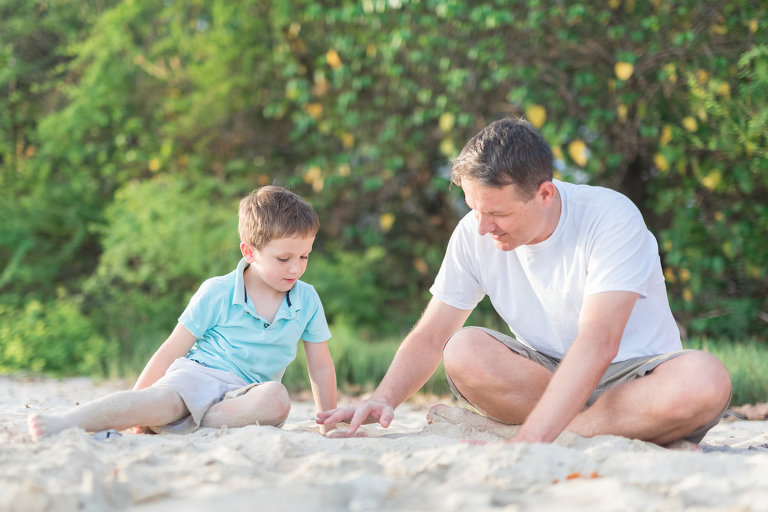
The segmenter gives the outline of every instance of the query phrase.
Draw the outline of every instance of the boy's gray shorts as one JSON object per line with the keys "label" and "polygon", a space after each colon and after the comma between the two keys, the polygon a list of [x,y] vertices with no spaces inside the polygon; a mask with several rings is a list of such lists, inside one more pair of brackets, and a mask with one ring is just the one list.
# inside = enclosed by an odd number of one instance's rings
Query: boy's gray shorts
{"label": "boy's gray shorts", "polygon": [[[607,390],[617,385],[631,381],[644,376],[661,364],[687,352],[683,350],[676,352],[658,355],[639,357],[611,364],[601,379],[596,388],[587,401],[585,405],[590,406]],[[481,330],[499,341],[516,353],[539,364],[554,373],[560,363],[558,359],[548,356],[520,342],[512,337],[489,328],[479,327],[469,327]],[[700,442],[707,432],[720,421],[730,404],[730,399],[719,415],[710,423],[697,429],[686,437],[685,440],[696,443]],[[463,403],[482,415],[487,415],[486,413],[469,402],[458,390],[446,372],[449,386],[456,397]]]}
{"label": "boy's gray shorts", "polygon": [[259,383],[249,384],[233,373],[208,367],[196,361],[181,356],[173,362],[164,375],[152,386],[168,386],[178,393],[191,414],[170,424],[162,426],[151,426],[150,429],[156,432],[189,433],[199,428],[203,418],[209,409],[226,398],[233,398],[243,394]]}

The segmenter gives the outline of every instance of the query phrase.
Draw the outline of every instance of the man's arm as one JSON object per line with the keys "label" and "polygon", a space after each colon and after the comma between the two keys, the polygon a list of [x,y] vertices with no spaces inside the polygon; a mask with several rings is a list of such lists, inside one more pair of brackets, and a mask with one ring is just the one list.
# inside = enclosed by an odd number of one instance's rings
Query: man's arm
{"label": "man's arm", "polygon": [[148,362],[138,379],[133,389],[136,390],[146,388],[152,385],[163,376],[174,360],[187,354],[197,340],[197,338],[185,327],[180,322],[163,344],[158,349]]}
{"label": "man's arm", "polygon": [[536,406],[529,415],[512,441],[535,442],[550,442],[560,434],[583,408],[587,400],[617,353],[624,329],[637,299],[638,295],[631,292],[605,292],[592,295],[585,298],[579,321],[577,337],[565,356]]}
{"label": "man's arm", "polygon": [[[304,341],[304,345],[310,382],[317,413],[337,408],[337,383],[334,364],[329,351],[327,342],[319,343],[311,343]],[[325,433],[325,427],[323,424],[320,429]]]}
{"label": "man's arm", "polygon": [[400,346],[383,380],[368,400],[356,402],[347,407],[318,414],[318,422],[327,425],[331,425],[341,421],[350,421],[348,435],[353,435],[359,426],[371,418],[377,420],[384,427],[388,427],[394,416],[394,410],[400,403],[420,389],[436,370],[442,358],[442,351],[450,335],[463,326],[471,311],[457,309],[434,298],[429,303],[421,318]]}

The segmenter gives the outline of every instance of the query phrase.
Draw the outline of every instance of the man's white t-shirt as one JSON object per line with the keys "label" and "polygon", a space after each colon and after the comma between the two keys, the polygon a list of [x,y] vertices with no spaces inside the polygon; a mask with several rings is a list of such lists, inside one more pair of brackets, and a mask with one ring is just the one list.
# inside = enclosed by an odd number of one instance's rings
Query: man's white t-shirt
{"label": "man's white t-shirt", "polygon": [[492,237],[479,235],[477,218],[471,211],[459,223],[451,237],[441,268],[430,291],[436,299],[459,309],[472,310],[487,293],[496,310],[518,340],[547,355],[561,360],[576,337],[581,307],[586,296],[606,291],[631,291],[640,295],[626,326],[615,362],[637,357],[673,352],[681,349],[680,335],[669,306],[656,240],[648,230],[639,211],[631,201],[620,193],[605,188],[572,184],[554,180],[562,201],[561,219],[552,235],[539,244],[521,246],[512,251],[503,251],[495,247]]}

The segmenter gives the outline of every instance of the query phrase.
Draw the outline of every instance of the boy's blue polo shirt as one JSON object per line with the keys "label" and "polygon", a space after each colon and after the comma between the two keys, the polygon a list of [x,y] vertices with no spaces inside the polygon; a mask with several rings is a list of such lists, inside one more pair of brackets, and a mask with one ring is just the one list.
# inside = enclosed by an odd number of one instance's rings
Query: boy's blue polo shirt
{"label": "boy's blue polo shirt", "polygon": [[301,338],[308,342],[324,342],[331,337],[320,299],[313,286],[298,280],[285,297],[271,325],[256,312],[251,302],[247,299],[243,274],[249,264],[243,258],[235,270],[229,274],[206,280],[192,298],[179,320],[198,340],[186,356],[210,367],[231,372],[248,382],[280,381],[287,365],[295,359],[298,342]]}

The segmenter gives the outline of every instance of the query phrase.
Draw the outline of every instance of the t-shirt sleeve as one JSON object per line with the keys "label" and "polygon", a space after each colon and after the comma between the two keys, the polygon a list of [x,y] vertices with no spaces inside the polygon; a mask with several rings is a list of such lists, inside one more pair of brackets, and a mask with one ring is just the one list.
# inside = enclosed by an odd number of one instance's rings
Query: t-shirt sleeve
{"label": "t-shirt sleeve", "polygon": [[455,308],[465,310],[473,310],[485,295],[476,273],[477,263],[477,257],[472,257],[472,252],[478,253],[479,249],[474,247],[475,242],[472,237],[469,219],[465,217],[455,229],[449,241],[442,264],[433,284],[430,289],[430,293],[437,299]]}
{"label": "t-shirt sleeve", "polygon": [[588,263],[585,295],[609,291],[628,291],[637,293],[644,298],[648,292],[648,286],[660,265],[657,242],[646,226],[639,211],[628,199],[623,198],[612,204],[608,214],[604,214],[597,220],[588,247]]}
{"label": "t-shirt sleeve", "polygon": [[311,306],[313,312],[301,337],[304,341],[312,343],[318,343],[327,341],[332,336],[328,326],[321,300],[315,289],[311,288]]}
{"label": "t-shirt sleeve", "polygon": [[210,280],[204,282],[190,300],[187,306],[177,321],[185,327],[195,336],[199,339],[210,328],[217,324],[220,309],[217,305],[218,302],[214,296],[215,289],[212,285]]}

